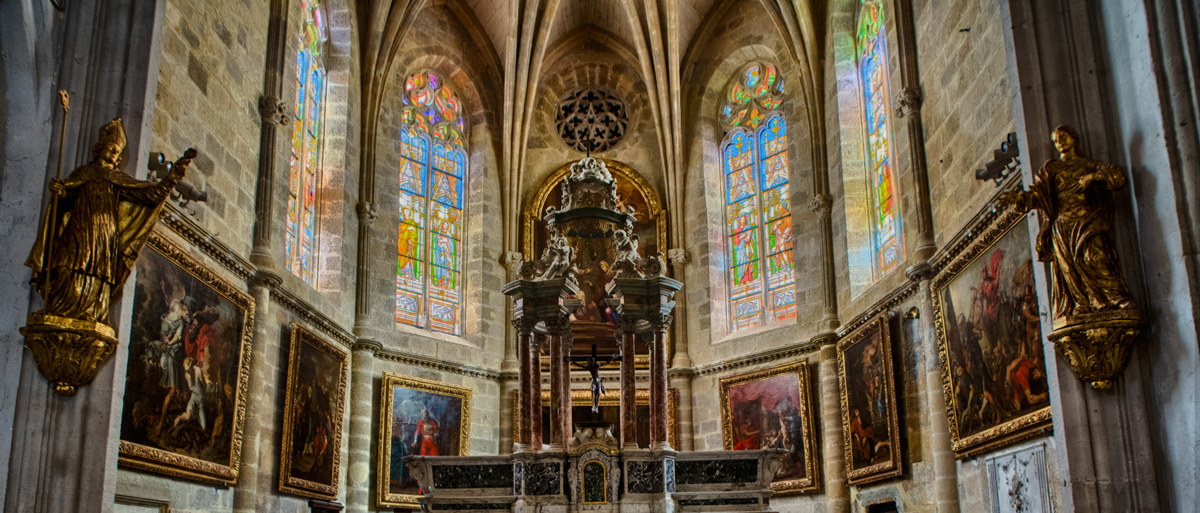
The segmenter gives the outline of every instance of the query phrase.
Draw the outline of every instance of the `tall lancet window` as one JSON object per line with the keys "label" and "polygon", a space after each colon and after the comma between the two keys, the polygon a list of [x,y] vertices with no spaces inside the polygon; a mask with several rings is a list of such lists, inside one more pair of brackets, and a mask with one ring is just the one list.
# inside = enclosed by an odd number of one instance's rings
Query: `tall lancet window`
{"label": "tall lancet window", "polygon": [[721,147],[725,190],[726,235],[731,331],[738,331],[796,317],[796,303],[792,251],[789,173],[786,119],[776,110],[782,104],[783,84],[775,65],[764,63],[752,63],[744,68],[726,92],[719,117],[727,134]]}
{"label": "tall lancet window", "polygon": [[285,236],[285,264],[288,269],[311,286],[316,284],[316,235],[317,183],[320,158],[323,108],[323,97],[325,81],[324,46],[327,38],[323,15],[319,5],[313,0],[300,0],[305,18],[296,59],[296,81],[286,229]]}
{"label": "tall lancet window", "polygon": [[903,256],[902,218],[897,175],[894,165],[893,135],[886,42],[883,29],[883,9],[878,0],[862,0],[857,19],[856,53],[859,82],[862,93],[863,116],[870,220],[874,278],[879,279],[897,269]]}
{"label": "tall lancet window", "polygon": [[404,84],[401,138],[401,158],[399,174],[399,212],[396,296],[396,323],[456,335],[461,335],[463,198],[465,173],[467,160],[464,144],[465,123],[462,116],[460,100],[437,73],[425,71],[410,76]]}

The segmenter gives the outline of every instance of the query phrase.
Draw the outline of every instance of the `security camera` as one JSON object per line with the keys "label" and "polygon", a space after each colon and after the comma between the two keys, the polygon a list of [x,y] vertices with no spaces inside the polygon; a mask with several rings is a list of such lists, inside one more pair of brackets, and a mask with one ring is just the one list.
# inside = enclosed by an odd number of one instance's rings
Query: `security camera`
{"label": "security camera", "polygon": [[1001,144],[1000,148],[993,151],[993,159],[985,164],[985,168],[977,169],[975,175],[977,180],[993,180],[998,186],[1020,165],[1018,140],[1015,132],[1009,132],[1006,141]]}

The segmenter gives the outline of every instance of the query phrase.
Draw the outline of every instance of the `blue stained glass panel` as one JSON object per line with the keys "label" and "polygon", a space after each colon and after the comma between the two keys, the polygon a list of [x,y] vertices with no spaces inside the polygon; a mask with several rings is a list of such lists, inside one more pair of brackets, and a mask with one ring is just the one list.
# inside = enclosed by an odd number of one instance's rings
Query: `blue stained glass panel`
{"label": "blue stained glass panel", "polygon": [[452,238],[439,234],[433,234],[433,246],[432,261],[433,265],[448,268],[452,270],[459,270],[458,257],[458,241]]}
{"label": "blue stained glass panel", "polygon": [[445,205],[455,208],[461,209],[461,180],[457,178],[441,172],[435,172],[433,179],[433,189],[431,195],[432,199]]}

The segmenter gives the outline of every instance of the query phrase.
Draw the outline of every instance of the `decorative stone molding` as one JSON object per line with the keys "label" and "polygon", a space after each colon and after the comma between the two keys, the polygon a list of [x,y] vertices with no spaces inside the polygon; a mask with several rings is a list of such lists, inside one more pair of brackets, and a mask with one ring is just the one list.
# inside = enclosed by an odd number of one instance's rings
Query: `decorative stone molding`
{"label": "decorative stone molding", "polygon": [[918,85],[913,87],[907,87],[897,94],[895,101],[896,103],[895,114],[897,118],[904,118],[911,114],[919,114],[923,101],[923,92]]}
{"label": "decorative stone molding", "polygon": [[357,204],[356,211],[361,222],[368,225],[379,217],[379,212],[378,207],[373,203],[364,201]]}
{"label": "decorative stone molding", "polygon": [[914,282],[918,282],[932,279],[936,274],[933,268],[928,261],[920,261],[905,269],[905,276],[910,280]]}
{"label": "decorative stone molding", "polygon": [[501,261],[510,274],[514,274],[518,272],[524,260],[523,253],[516,251],[508,251],[503,254]]}
{"label": "decorative stone molding", "polygon": [[380,342],[373,340],[364,338],[360,338],[350,346],[352,351],[368,351],[374,354],[383,350],[383,346]]}
{"label": "decorative stone molding", "polygon": [[827,194],[816,194],[810,202],[810,209],[818,214],[821,219],[828,219],[830,215],[832,203],[832,197]]}
{"label": "decorative stone molding", "polygon": [[625,135],[628,123],[624,101],[614,94],[598,87],[592,86],[575,90],[559,100],[556,118],[556,129],[561,140],[569,147],[581,152],[603,152],[615,146]]}
{"label": "decorative stone molding", "polygon": [[915,295],[919,288],[918,282],[912,281],[907,281],[871,306],[835,330],[839,337],[843,337],[855,329],[881,313],[894,308],[900,303]]}
{"label": "decorative stone molding", "polygon": [[472,365],[457,364],[437,359],[389,349],[379,349],[374,352],[376,358],[403,364],[423,367],[445,372],[449,372],[479,379],[496,380],[500,379],[500,372]]}
{"label": "decorative stone molding", "polygon": [[275,124],[281,126],[287,125],[291,120],[291,116],[287,111],[285,102],[279,97],[272,95],[264,95],[259,98],[258,106],[260,115],[264,122]]}
{"label": "decorative stone molding", "polygon": [[265,269],[259,268],[251,279],[252,284],[265,287],[273,291],[282,285],[282,277],[273,271]]}
{"label": "decorative stone molding", "polygon": [[694,377],[699,377],[711,374],[718,373],[739,368],[753,366],[781,360],[785,360],[811,353],[819,349],[822,344],[807,341],[749,355],[699,366],[694,369]]}
{"label": "decorative stone molding", "polygon": [[167,202],[160,214],[159,222],[194,246],[198,248],[205,254],[246,282],[254,278],[258,268],[248,261],[240,257],[237,253],[195,222],[188,216],[184,214],[173,204]]}
{"label": "decorative stone molding", "polygon": [[315,329],[329,336],[345,347],[352,348],[359,339],[350,331],[340,326],[336,322],[302,299],[283,287],[274,287],[271,294],[272,301],[280,305]]}
{"label": "decorative stone molding", "polygon": [[667,253],[669,261],[674,266],[680,266],[688,264],[690,261],[690,256],[686,249],[682,248],[670,248]]}

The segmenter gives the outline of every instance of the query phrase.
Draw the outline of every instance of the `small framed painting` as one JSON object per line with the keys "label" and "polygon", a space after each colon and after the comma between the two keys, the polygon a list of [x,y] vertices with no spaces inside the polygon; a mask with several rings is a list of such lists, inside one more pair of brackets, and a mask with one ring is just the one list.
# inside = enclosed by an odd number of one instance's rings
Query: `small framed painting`
{"label": "small framed painting", "polygon": [[1051,425],[1051,412],[1038,302],[1034,280],[1034,267],[1028,228],[1023,215],[1010,209],[1002,212],[982,230],[973,230],[975,237],[931,282],[944,391],[948,407],[952,449],[961,457],[997,448],[1037,434],[1040,429]]}
{"label": "small framed painting", "polygon": [[377,470],[378,480],[378,507],[420,509],[418,483],[411,475],[402,458],[409,455],[438,456],[468,456],[470,433],[471,389],[392,373],[384,373],[382,383],[380,430],[378,441],[379,455]]}
{"label": "small framed painting", "polygon": [[123,405],[118,461],[119,466],[214,484],[236,485],[240,458],[255,301],[250,296],[200,263],[179,247],[154,232],[138,258]]}
{"label": "small framed painting", "polygon": [[282,438],[279,489],[284,492],[309,497],[332,500],[337,497],[340,469],[340,459],[348,361],[347,355],[332,344],[301,325],[294,322],[291,326],[291,338],[288,363],[284,420]]}
{"label": "small framed painting", "polygon": [[813,422],[809,374],[807,359],[797,362],[761,371],[721,379],[719,385],[724,450],[783,449],[787,451],[782,467],[772,482],[771,488],[778,493],[819,491],[820,483]]}
{"label": "small framed painting", "polygon": [[859,485],[901,475],[900,446],[888,315],[885,311],[842,339],[837,345],[841,409],[848,484]]}

